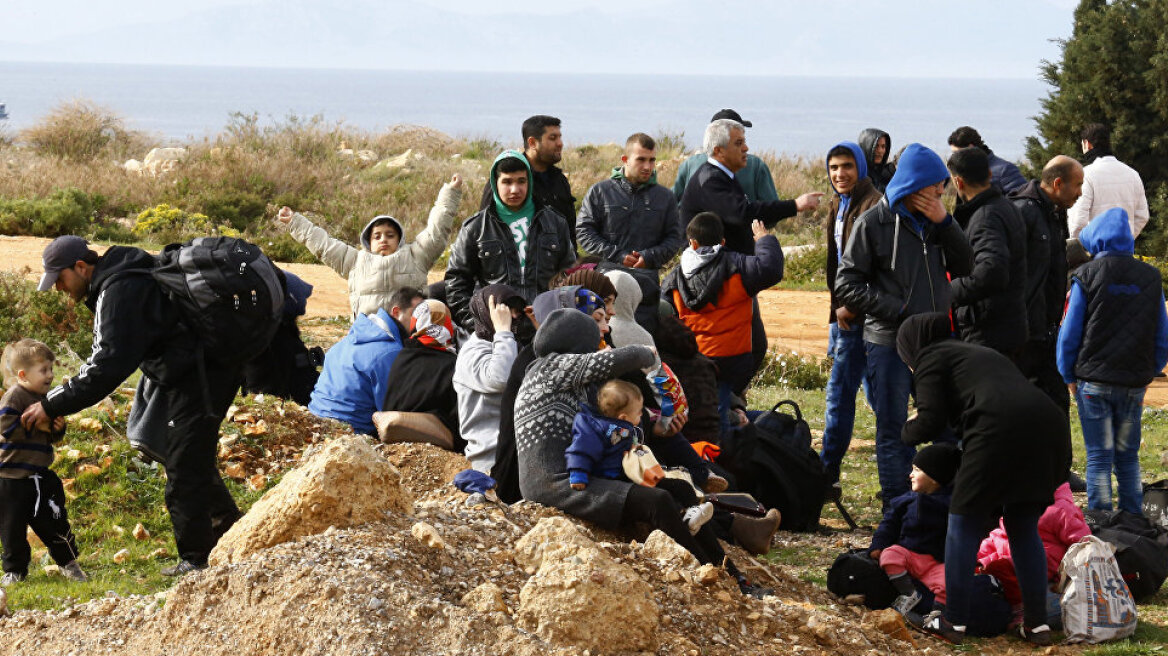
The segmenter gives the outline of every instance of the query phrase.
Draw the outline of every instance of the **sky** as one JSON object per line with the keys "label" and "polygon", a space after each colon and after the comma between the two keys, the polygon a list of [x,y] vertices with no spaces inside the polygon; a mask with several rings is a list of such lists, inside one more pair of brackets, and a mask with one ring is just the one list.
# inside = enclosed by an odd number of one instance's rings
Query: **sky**
{"label": "sky", "polygon": [[1043,59],[1058,60],[1056,39],[1069,37],[1075,0],[982,0],[976,3],[928,0],[720,0],[643,0],[625,4],[595,0],[511,0],[501,3],[476,0],[200,0],[194,3],[171,3],[154,0],[40,0],[34,3],[6,0],[0,27],[0,61],[44,61],[274,67],[476,71],[537,73],[716,74],[864,77],[1034,78]]}

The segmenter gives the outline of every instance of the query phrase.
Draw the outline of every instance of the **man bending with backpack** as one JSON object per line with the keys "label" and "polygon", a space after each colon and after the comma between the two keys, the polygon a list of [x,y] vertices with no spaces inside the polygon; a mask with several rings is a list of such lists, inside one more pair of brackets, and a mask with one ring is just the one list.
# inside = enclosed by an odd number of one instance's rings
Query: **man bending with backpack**
{"label": "man bending with backpack", "polygon": [[[208,555],[218,540],[241,515],[218,472],[216,457],[218,429],[242,381],[242,362],[229,363],[202,352],[199,335],[180,318],[179,308],[152,275],[157,265],[156,257],[138,248],[114,246],[99,257],[80,236],[60,236],[43,250],[43,274],[37,291],[55,288],[88,305],[95,315],[92,353],[77,375],[49,391],[46,400],[28,407],[21,420],[28,427],[44,419],[71,415],[102,400],[139,368],[158,391],[150,404],[159,403],[165,420],[165,501],[172,520],[180,562],[162,570],[163,575],[174,576],[206,567]],[[134,405],[143,403],[135,396]]]}

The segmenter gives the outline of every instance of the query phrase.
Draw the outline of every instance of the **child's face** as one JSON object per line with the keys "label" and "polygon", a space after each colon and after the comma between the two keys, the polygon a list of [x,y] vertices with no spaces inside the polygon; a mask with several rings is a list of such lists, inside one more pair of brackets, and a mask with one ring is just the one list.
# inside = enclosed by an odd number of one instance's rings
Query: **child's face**
{"label": "child's face", "polygon": [[627,422],[635,426],[639,426],[642,418],[643,401],[634,399],[617,415],[616,418]]}
{"label": "child's face", "polygon": [[18,370],[17,375],[19,384],[23,387],[38,394],[44,395],[51,389],[54,376],[53,363],[49,361],[40,361],[31,365],[27,368]]}
{"label": "child's face", "polygon": [[386,256],[394,253],[398,250],[400,242],[400,237],[395,228],[390,223],[381,223],[373,227],[369,238],[371,251],[379,255]]}
{"label": "child's face", "polygon": [[918,467],[914,465],[911,470],[910,477],[911,491],[924,494],[931,494],[941,489],[941,485],[924,472]]}

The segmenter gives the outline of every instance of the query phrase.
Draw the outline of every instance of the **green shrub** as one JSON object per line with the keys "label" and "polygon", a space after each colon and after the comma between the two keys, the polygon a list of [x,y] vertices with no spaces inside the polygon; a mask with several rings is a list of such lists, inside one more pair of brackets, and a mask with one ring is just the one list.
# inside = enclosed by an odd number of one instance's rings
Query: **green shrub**
{"label": "green shrub", "polygon": [[34,284],[24,279],[20,273],[0,272],[0,308],[5,308],[0,314],[0,343],[4,344],[26,337],[42,341],[61,357],[59,346],[64,341],[80,358],[87,358],[91,352],[92,330],[92,315],[84,304],[74,302],[67,295],[56,292],[36,292]]}
{"label": "green shrub", "polygon": [[160,204],[138,214],[132,230],[133,234],[140,237],[165,231],[193,232],[203,234],[210,232],[214,227],[209,217],[200,213],[189,213],[179,208],[173,207],[167,204]]}
{"label": "green shrub", "polygon": [[105,202],[101,196],[90,196],[76,188],[57,189],[46,198],[0,199],[0,233],[11,235],[25,235],[47,237],[54,237],[67,234],[81,234],[86,232],[97,210]]}
{"label": "green shrub", "polygon": [[284,231],[265,239],[256,239],[255,241],[272,261],[277,262],[305,263],[318,264],[319,260],[305,247]]}
{"label": "green shrub", "polygon": [[21,133],[22,140],[35,150],[50,156],[74,160],[89,160],[104,156],[114,159],[124,159],[128,154],[141,151],[145,142],[143,136],[126,129],[122,118],[110,110],[85,100],[77,100],[64,103],[55,108],[41,121]]}
{"label": "green shrub", "polygon": [[196,202],[205,214],[213,218],[216,223],[229,225],[236,230],[247,230],[263,218],[267,205],[264,198],[272,196],[271,192],[257,192],[229,189],[211,190],[200,196]]}
{"label": "green shrub", "polygon": [[826,274],[827,246],[820,244],[805,249],[785,259],[783,285],[805,288],[826,289]]}
{"label": "green shrub", "polygon": [[763,363],[752,383],[752,387],[775,386],[792,389],[821,390],[825,388],[830,372],[830,361],[801,355],[787,351],[779,351],[772,348],[767,353]]}

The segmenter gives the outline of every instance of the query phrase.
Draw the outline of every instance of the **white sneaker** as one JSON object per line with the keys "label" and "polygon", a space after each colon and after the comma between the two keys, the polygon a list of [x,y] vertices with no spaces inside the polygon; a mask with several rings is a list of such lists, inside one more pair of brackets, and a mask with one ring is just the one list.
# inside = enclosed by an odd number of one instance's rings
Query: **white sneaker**
{"label": "white sneaker", "polygon": [[90,579],[84,571],[83,571],[78,562],[75,560],[59,568],[61,573],[66,579],[77,582],[86,582]]}
{"label": "white sneaker", "polygon": [[686,509],[683,514],[683,519],[686,523],[692,536],[696,535],[702,527],[712,518],[714,510],[712,503],[707,502],[698,505],[692,506]]}
{"label": "white sneaker", "polygon": [[7,586],[24,581],[26,575],[16,572],[6,572],[0,580],[0,586]]}
{"label": "white sneaker", "polygon": [[910,595],[899,595],[893,602],[891,607],[902,615],[907,615],[907,613],[914,609],[921,600],[922,596],[920,592],[915,591]]}

